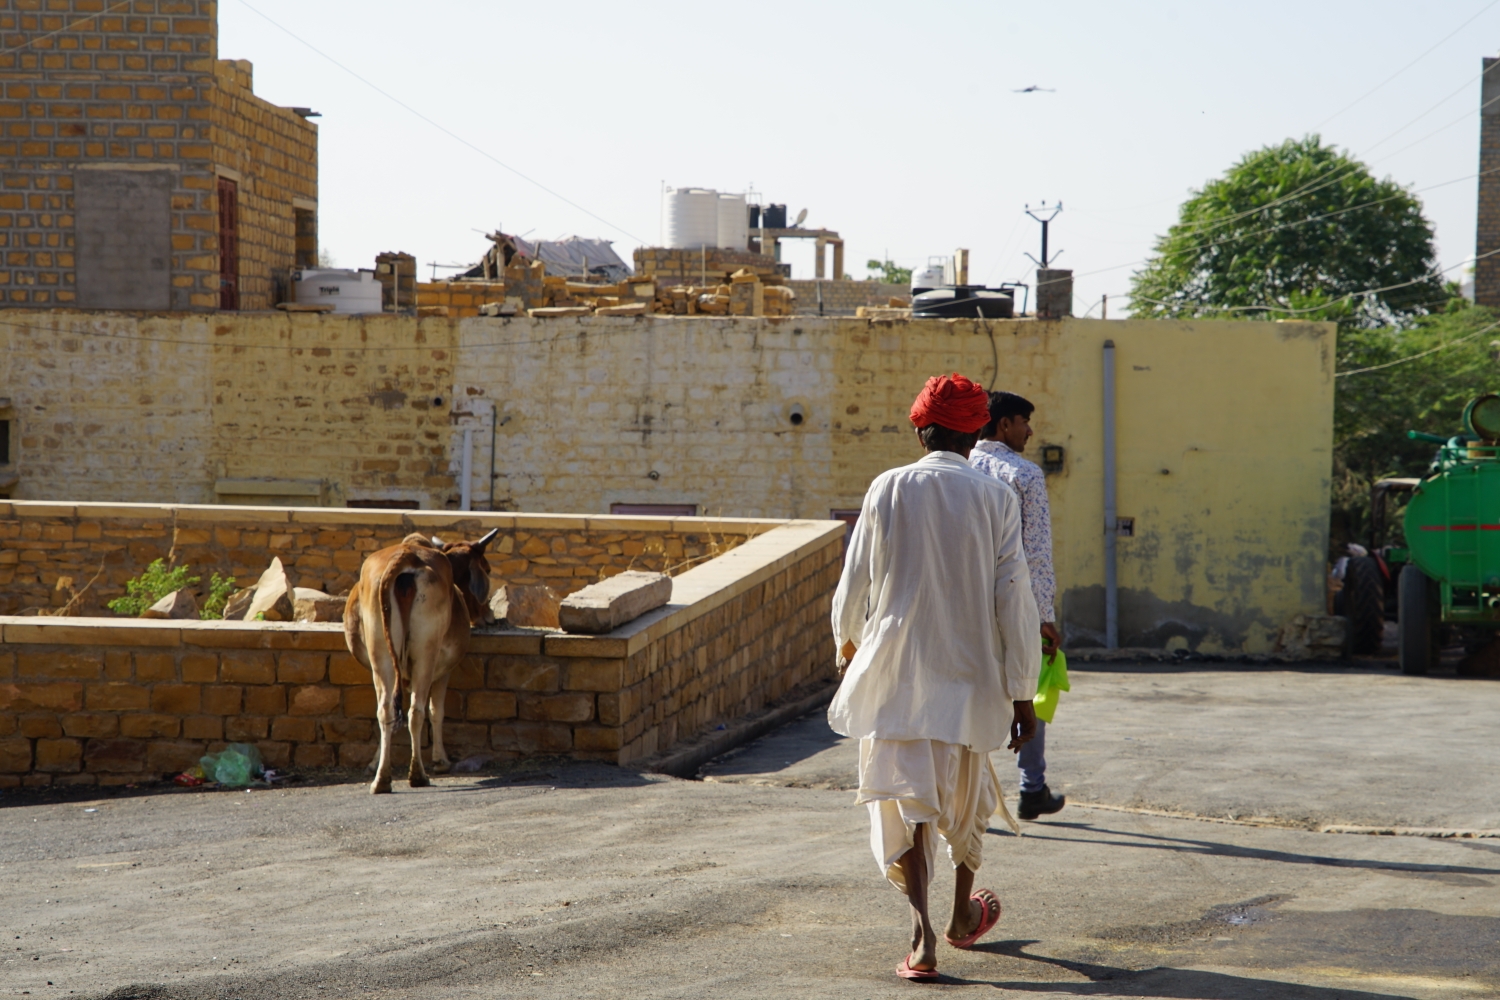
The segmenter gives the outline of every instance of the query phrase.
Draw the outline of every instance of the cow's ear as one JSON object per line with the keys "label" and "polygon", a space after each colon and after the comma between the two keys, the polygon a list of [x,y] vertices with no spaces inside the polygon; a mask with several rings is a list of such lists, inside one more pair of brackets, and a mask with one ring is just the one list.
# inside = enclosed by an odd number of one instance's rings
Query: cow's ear
{"label": "cow's ear", "polygon": [[470,592],[482,603],[488,598],[489,590],[489,580],[487,575],[480,567],[478,559],[470,564]]}
{"label": "cow's ear", "polygon": [[477,541],[471,543],[471,549],[481,555],[488,543],[493,540],[498,533],[498,527],[487,533]]}

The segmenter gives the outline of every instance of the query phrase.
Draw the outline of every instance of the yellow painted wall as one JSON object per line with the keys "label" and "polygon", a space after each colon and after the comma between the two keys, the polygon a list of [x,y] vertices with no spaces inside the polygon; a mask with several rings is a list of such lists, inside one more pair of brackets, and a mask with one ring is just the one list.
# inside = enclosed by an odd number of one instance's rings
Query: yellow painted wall
{"label": "yellow painted wall", "polygon": [[[1026,395],[1037,405],[1035,442],[1065,446],[1066,468],[1050,478],[1062,615],[1073,643],[1089,643],[1102,631],[1101,349],[1106,337],[1117,343],[1119,514],[1135,518],[1136,537],[1119,539],[1122,643],[1268,652],[1277,628],[1296,614],[1321,612],[1331,458],[1334,327],[1322,324],[1130,321],[875,321],[827,318],[746,319],[586,317],[555,319],[352,317],[277,314],[137,317],[11,312],[4,328],[0,394],[13,396],[14,497],[23,499],[340,504],[359,499],[418,500],[425,508],[457,505],[462,431],[470,430],[472,498],[477,509],[599,513],[614,503],[693,503],[708,516],[827,517],[831,509],[856,508],[875,474],[920,457],[906,411],[927,375],[957,371]],[[314,497],[233,496],[222,486],[254,479],[319,485]]]}

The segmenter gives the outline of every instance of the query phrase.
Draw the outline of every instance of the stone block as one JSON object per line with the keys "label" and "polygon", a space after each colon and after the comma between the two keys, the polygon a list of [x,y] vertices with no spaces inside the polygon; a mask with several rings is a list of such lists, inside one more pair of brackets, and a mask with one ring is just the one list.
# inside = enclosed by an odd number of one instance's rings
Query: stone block
{"label": "stone block", "polygon": [[261,753],[263,761],[267,767],[282,768],[288,767],[291,759],[291,745],[285,742],[272,740],[259,740],[256,744]]}
{"label": "stone block", "polygon": [[90,739],[85,745],[83,758],[86,769],[93,773],[139,773],[145,768],[146,743],[132,739]]}
{"label": "stone block", "polygon": [[276,681],[273,653],[268,652],[248,652],[226,653],[221,656],[219,669],[220,679],[230,683],[253,684],[270,684]]}
{"label": "stone block", "polygon": [[287,690],[283,685],[247,686],[244,690],[244,712],[248,714],[274,716],[285,714],[287,710]]}
{"label": "stone block", "polygon": [[[491,594],[490,607],[496,619],[505,621],[514,626],[529,627],[558,628],[560,595],[549,586],[508,584],[497,589]],[[525,545],[539,544],[544,554],[548,549],[546,544],[537,538],[532,538]]]}
{"label": "stone block", "polygon": [[103,661],[102,651],[75,652],[67,651],[21,651],[17,657],[17,674],[21,677],[28,677],[52,679],[95,679],[101,677]]}
{"label": "stone block", "polygon": [[320,723],[324,741],[331,743],[367,741],[375,737],[376,729],[374,720],[367,718],[352,719],[344,718],[342,719],[326,719]]}
{"label": "stone block", "polygon": [[181,731],[182,723],[178,716],[154,713],[125,714],[119,718],[119,732],[121,736],[138,739],[152,739],[160,737],[176,738]]}
{"label": "stone block", "polygon": [[282,652],[277,655],[277,678],[281,683],[304,684],[311,684],[323,681],[327,670],[329,658],[328,654],[308,652]]}
{"label": "stone block", "polygon": [[485,687],[485,672],[482,658],[470,655],[466,657],[455,666],[449,673],[448,686],[450,690],[466,691]]}
{"label": "stone block", "polygon": [[342,695],[340,688],[329,686],[305,686],[293,688],[288,711],[291,715],[326,715],[335,714],[339,711]]}
{"label": "stone block", "polygon": [[558,621],[561,628],[570,633],[603,634],[668,603],[672,593],[672,579],[664,574],[627,571],[586,587],[564,598],[559,605]]}
{"label": "stone block", "polygon": [[545,753],[564,753],[573,749],[573,730],[571,726],[555,723],[527,722],[495,723],[491,728],[491,748],[498,750],[513,750],[524,754]]}
{"label": "stone block", "polygon": [[574,723],[589,721],[594,717],[594,698],[592,694],[578,693],[545,695],[522,695],[518,700],[518,714],[521,719],[529,721],[563,722]]}
{"label": "stone block", "polygon": [[225,719],[224,731],[226,740],[233,742],[242,742],[262,740],[266,738],[268,730],[269,721],[266,717],[248,716],[232,716]]}
{"label": "stone block", "polygon": [[123,710],[144,710],[149,706],[150,693],[147,687],[133,682],[102,682],[88,685],[86,693],[86,705],[92,710],[118,711]]}
{"label": "stone block", "polygon": [[[295,610],[293,600],[294,586],[280,558],[274,557],[255,585],[255,595],[245,613],[245,621],[259,620],[284,622],[293,620]],[[273,535],[273,546],[276,539]]]}
{"label": "stone block", "polygon": [[189,739],[200,740],[221,740],[223,736],[223,718],[218,716],[194,716],[182,720],[182,736]]}
{"label": "stone block", "polygon": [[172,653],[135,653],[134,658],[134,676],[137,681],[170,681],[176,679],[176,666]]}
{"label": "stone block", "polygon": [[378,751],[378,744],[371,742],[351,742],[338,744],[338,762],[341,767],[358,769],[366,767],[375,757]]}
{"label": "stone block", "polygon": [[220,716],[239,714],[242,710],[243,696],[243,689],[235,685],[207,685],[202,688],[201,701],[201,711]]}
{"label": "stone block", "polygon": [[615,727],[603,727],[581,726],[574,729],[573,734],[575,749],[589,751],[618,751],[622,744],[622,731]]}
{"label": "stone block", "polygon": [[32,762],[32,745],[31,740],[23,738],[0,739],[0,772],[14,774],[24,773],[31,770]]}
{"label": "stone block", "polygon": [[465,718],[475,721],[492,721],[513,718],[517,715],[516,695],[509,691],[496,691],[483,690],[471,692],[467,697]]}
{"label": "stone block", "polygon": [[329,656],[328,674],[331,683],[341,685],[356,685],[371,686],[373,682],[372,672],[349,653],[334,653]]}
{"label": "stone block", "polygon": [[181,658],[181,679],[186,682],[206,683],[211,684],[218,680],[219,658],[216,654],[186,653]]}
{"label": "stone block", "polygon": [[181,589],[165,596],[140,614],[142,619],[164,620],[196,620],[199,616],[199,608],[195,595],[187,589]]}
{"label": "stone block", "polygon": [[152,687],[150,694],[150,704],[153,711],[181,716],[186,715],[197,714],[201,708],[202,686],[194,684],[157,684]]}
{"label": "stone block", "polygon": [[18,731],[20,735],[29,738],[61,738],[64,734],[58,717],[54,714],[22,715],[18,720]]}
{"label": "stone block", "polygon": [[315,742],[317,738],[317,724],[314,720],[306,718],[295,718],[282,716],[272,720],[270,735],[272,739],[300,743]]}
{"label": "stone block", "polygon": [[360,687],[349,686],[343,689],[343,713],[346,718],[365,718],[374,719],[376,711],[376,696],[372,685]]}
{"label": "stone block", "polygon": [[86,738],[116,737],[120,730],[119,717],[111,713],[76,713],[63,716],[60,721],[64,734],[71,737]]}
{"label": "stone block", "polygon": [[625,660],[574,659],[566,662],[564,689],[574,691],[617,692],[623,687]]}
{"label": "stone block", "polygon": [[76,712],[84,706],[84,685],[69,681],[52,684],[0,684],[0,712]]}
{"label": "stone block", "polygon": [[496,657],[491,659],[488,669],[488,689],[519,691],[544,692],[560,690],[560,672],[558,664],[553,662],[538,662],[526,659],[505,657]]}
{"label": "stone block", "polygon": [[104,656],[104,678],[110,680],[130,680],[132,676],[132,657],[128,651],[118,650],[120,651],[105,651]]}

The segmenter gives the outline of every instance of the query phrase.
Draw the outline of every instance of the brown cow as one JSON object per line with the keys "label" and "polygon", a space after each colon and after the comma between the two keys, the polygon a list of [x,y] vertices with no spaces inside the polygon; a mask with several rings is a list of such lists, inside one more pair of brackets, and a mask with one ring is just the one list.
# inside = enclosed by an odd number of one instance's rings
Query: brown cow
{"label": "brown cow", "polygon": [[407,780],[413,788],[429,785],[420,754],[426,713],[431,711],[434,771],[446,771],[449,763],[442,739],[443,712],[449,672],[468,650],[471,622],[483,622],[488,607],[489,569],[483,550],[498,532],[494,529],[478,541],[443,544],[438,540],[410,534],[399,544],[372,553],[362,564],[360,578],[349,595],[344,617],[346,643],[351,653],[373,673],[381,741],[371,793],[390,793],[392,744],[399,715],[405,707],[402,686],[410,688],[410,710],[407,722],[413,747]]}

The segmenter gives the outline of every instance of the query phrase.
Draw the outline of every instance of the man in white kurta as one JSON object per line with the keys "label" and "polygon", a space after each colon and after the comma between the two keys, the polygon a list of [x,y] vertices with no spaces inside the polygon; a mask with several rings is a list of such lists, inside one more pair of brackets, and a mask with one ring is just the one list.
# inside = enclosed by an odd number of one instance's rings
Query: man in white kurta
{"label": "man in white kurta", "polygon": [[877,477],[866,494],[833,603],[833,626],[838,647],[852,658],[828,714],[833,730],[860,740],[859,802],[867,804],[872,821],[871,846],[886,877],[907,894],[913,908],[913,950],[898,972],[908,979],[935,976],[935,934],[926,915],[926,889],[935,850],[931,828],[946,842],[959,882],[947,938],[959,948],[973,944],[968,935],[982,920],[998,919],[999,903],[987,889],[970,898],[967,891],[981,862],[981,838],[1001,801],[999,782],[987,755],[1005,745],[1018,750],[1035,728],[1031,707],[1041,660],[1039,622],[1022,544],[1018,502],[1010,487],[971,468],[966,459],[988,414],[985,392],[960,376],[931,380],[911,412],[927,456]]}

